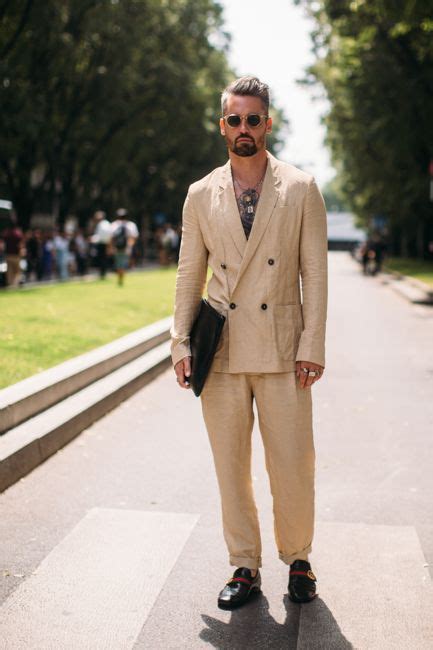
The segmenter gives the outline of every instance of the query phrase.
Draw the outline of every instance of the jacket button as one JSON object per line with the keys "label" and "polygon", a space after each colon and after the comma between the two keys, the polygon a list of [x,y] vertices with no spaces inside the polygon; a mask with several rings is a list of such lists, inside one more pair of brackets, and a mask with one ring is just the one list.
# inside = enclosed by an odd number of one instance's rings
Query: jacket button
{"label": "jacket button", "polygon": [[268,258],[268,263],[269,265],[273,265],[274,263],[274,259],[270,258],[269,260]]}
{"label": "jacket button", "polygon": [[221,268],[226,269],[227,268],[226,265],[227,264],[221,263]]}
{"label": "jacket button", "polygon": [[261,305],[261,309],[264,310],[268,309],[267,308],[267,304],[265,303],[264,303]]}
{"label": "jacket button", "polygon": [[236,304],[234,303],[230,303],[229,307],[231,308],[229,309],[234,309],[236,308]]}

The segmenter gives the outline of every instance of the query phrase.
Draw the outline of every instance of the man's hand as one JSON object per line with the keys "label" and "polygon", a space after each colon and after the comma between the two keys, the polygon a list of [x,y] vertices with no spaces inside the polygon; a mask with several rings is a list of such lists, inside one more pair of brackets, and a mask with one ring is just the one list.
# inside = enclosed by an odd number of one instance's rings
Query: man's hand
{"label": "man's hand", "polygon": [[[300,387],[305,388],[310,386],[314,383],[320,379],[324,371],[324,367],[309,361],[296,361],[296,372],[297,376],[300,380]],[[317,375],[313,376],[309,376],[309,373],[302,369],[308,369],[308,371],[315,371]]]}
{"label": "man's hand", "polygon": [[189,378],[191,374],[191,357],[187,356],[180,360],[174,367],[174,368],[179,386],[183,388],[190,388]]}

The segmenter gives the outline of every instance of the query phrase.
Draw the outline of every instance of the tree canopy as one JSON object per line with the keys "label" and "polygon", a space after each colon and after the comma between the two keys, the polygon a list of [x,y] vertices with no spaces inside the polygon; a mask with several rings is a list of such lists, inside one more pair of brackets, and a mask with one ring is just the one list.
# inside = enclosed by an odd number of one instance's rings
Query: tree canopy
{"label": "tree canopy", "polygon": [[[177,221],[187,185],[226,160],[225,146],[218,129],[220,91],[235,74],[229,69],[225,51],[230,38],[224,31],[221,6],[211,0],[14,0],[0,3],[0,98],[2,121],[0,136],[0,195],[13,201],[21,223],[26,228],[33,213],[54,214],[60,224],[71,212],[84,223],[96,207],[111,211],[120,206],[128,207],[133,214],[162,212]],[[272,144],[278,147],[278,126],[282,115],[277,111],[277,132]]]}
{"label": "tree canopy", "polygon": [[370,224],[378,217],[385,219],[388,225],[391,246],[394,252],[422,256],[426,254],[428,242],[433,240],[433,204],[429,200],[429,162],[433,157],[433,0],[296,0],[306,6],[316,23],[312,36],[316,61],[308,70],[306,83],[322,83],[330,102],[330,111],[324,118],[327,129],[327,138],[338,173],[339,186],[343,197],[365,225]]}

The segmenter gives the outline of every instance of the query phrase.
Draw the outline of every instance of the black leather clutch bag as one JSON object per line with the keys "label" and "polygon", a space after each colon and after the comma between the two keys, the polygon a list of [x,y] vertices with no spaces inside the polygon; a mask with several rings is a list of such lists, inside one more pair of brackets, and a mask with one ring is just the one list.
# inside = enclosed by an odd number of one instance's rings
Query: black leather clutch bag
{"label": "black leather clutch bag", "polygon": [[221,314],[209,304],[208,300],[202,299],[198,315],[193,325],[190,335],[191,357],[192,355],[190,384],[195,395],[200,396],[220,339],[225,320],[225,316]]}

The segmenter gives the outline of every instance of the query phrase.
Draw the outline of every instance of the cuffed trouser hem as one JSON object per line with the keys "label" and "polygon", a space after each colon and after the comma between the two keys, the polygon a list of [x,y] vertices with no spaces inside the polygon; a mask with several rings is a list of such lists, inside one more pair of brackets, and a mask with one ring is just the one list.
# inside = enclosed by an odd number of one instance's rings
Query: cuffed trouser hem
{"label": "cuffed trouser hem", "polygon": [[279,551],[279,559],[283,561],[284,563],[289,565],[293,563],[297,559],[299,559],[308,561],[308,556],[312,549],[311,545],[302,550],[293,554],[289,555]]}
{"label": "cuffed trouser hem", "polygon": [[244,567],[250,569],[257,569],[262,566],[262,561],[261,557],[253,558],[237,556],[230,556],[230,565],[238,567]]}

